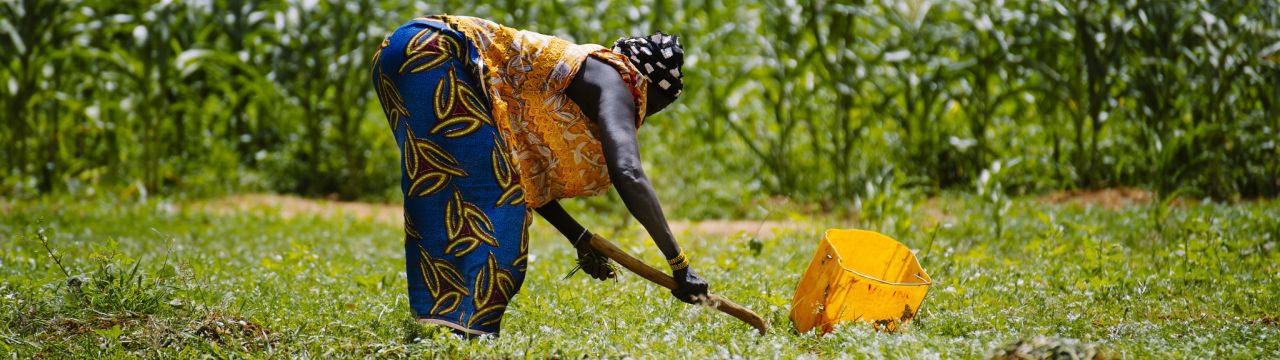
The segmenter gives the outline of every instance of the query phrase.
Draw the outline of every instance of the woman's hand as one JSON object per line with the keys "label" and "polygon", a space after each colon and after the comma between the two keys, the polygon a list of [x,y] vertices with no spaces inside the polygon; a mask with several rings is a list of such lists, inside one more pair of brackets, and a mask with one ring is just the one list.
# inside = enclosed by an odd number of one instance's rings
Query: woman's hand
{"label": "woman's hand", "polygon": [[591,247],[589,239],[598,236],[590,233],[584,233],[584,239],[575,243],[574,245],[578,253],[577,265],[576,269],[580,269],[594,279],[603,281],[603,280],[616,278],[616,273],[608,258]]}
{"label": "woman's hand", "polygon": [[699,303],[708,294],[708,285],[705,280],[696,274],[691,267],[673,271],[673,276],[677,283],[677,287],[671,291],[673,296],[686,303],[693,304]]}
{"label": "woman's hand", "polygon": [[563,209],[556,201],[552,201],[534,210],[549,222],[567,238],[576,249],[578,254],[577,265],[566,278],[581,270],[597,280],[613,279],[617,276],[607,257],[590,247],[590,239],[595,236],[584,228]]}

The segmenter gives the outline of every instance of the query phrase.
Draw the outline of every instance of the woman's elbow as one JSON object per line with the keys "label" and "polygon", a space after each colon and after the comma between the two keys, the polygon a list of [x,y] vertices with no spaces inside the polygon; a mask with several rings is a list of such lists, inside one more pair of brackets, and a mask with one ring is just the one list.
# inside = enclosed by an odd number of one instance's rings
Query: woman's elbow
{"label": "woman's elbow", "polygon": [[620,166],[610,170],[610,177],[615,186],[623,188],[641,185],[645,183],[647,179],[642,169],[637,166]]}

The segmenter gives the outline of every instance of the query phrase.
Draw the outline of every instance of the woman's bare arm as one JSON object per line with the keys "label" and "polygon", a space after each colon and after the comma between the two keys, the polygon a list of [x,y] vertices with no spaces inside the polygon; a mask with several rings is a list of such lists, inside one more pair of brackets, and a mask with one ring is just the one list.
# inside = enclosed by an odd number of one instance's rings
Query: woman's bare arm
{"label": "woman's bare arm", "polygon": [[[611,180],[630,213],[643,225],[666,259],[678,258],[682,253],[670,230],[655,192],[642,167],[636,133],[636,106],[632,93],[615,68],[599,60],[588,58],[566,92],[585,114],[599,125],[601,141]],[[683,301],[691,302],[693,296],[706,295],[706,283],[688,268],[672,272],[681,287],[672,292]]]}
{"label": "woman's bare arm", "polygon": [[578,252],[580,269],[593,278],[598,280],[611,279],[616,276],[612,268],[607,265],[607,260],[601,255],[594,258],[587,257],[587,253],[594,253],[589,244],[592,235],[561,207],[557,201],[552,201],[534,210],[566,237]]}
{"label": "woman's bare arm", "polygon": [[582,226],[563,209],[557,201],[551,201],[541,207],[535,209],[535,211],[568,239],[573,245],[577,246],[580,242],[582,237],[585,237],[586,229]]}

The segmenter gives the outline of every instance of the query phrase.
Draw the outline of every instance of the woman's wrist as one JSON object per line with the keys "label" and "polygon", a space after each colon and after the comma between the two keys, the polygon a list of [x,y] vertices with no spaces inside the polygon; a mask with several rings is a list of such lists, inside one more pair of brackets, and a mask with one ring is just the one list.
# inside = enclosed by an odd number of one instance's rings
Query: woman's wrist
{"label": "woman's wrist", "polygon": [[677,256],[673,258],[667,259],[668,264],[673,273],[685,270],[689,267],[689,262],[683,251],[680,251]]}
{"label": "woman's wrist", "polygon": [[575,238],[571,239],[571,244],[576,248],[580,249],[584,247],[589,247],[589,243],[590,239],[593,235],[587,229],[583,228],[582,232]]}

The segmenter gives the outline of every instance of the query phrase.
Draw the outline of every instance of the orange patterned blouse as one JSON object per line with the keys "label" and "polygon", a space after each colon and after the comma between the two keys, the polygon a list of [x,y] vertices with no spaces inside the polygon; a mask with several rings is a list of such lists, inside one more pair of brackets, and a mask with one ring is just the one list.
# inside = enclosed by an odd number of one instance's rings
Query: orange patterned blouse
{"label": "orange patterned blouse", "polygon": [[479,52],[482,63],[480,69],[485,89],[492,103],[492,116],[516,165],[525,200],[531,209],[558,199],[602,194],[608,190],[610,182],[601,144],[598,125],[591,121],[564,92],[588,56],[602,60],[616,67],[631,89],[636,100],[636,127],[640,126],[644,120],[647,82],[625,57],[599,45],[589,44],[580,45],[558,38],[533,32],[506,27],[484,19],[461,16],[433,16],[467,36]]}

